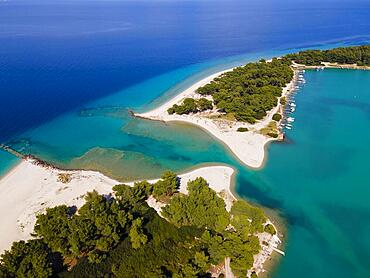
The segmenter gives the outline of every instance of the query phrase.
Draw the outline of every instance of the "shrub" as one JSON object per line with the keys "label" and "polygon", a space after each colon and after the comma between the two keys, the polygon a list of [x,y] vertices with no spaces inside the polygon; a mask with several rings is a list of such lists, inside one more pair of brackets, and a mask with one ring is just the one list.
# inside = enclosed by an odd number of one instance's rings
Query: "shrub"
{"label": "shrub", "polygon": [[270,132],[268,133],[267,134],[267,135],[273,138],[276,138],[280,135],[274,132]]}
{"label": "shrub", "polygon": [[163,174],[160,180],[156,182],[153,186],[153,195],[156,199],[160,199],[166,196],[171,196],[176,192],[180,185],[179,179],[178,178],[174,172],[168,171]]}
{"label": "shrub", "polygon": [[278,134],[274,132],[268,132],[267,135],[273,138],[277,138],[278,136]]}
{"label": "shrub", "polygon": [[275,113],[272,118],[273,120],[278,122],[278,120],[279,122],[282,118],[281,114],[277,113]]}
{"label": "shrub", "polygon": [[266,226],[265,224],[264,231],[272,235],[275,235],[276,233],[276,231],[273,225],[271,224],[267,224]]}
{"label": "shrub", "polygon": [[244,127],[240,127],[236,130],[239,132],[247,132],[248,130],[248,128]]}
{"label": "shrub", "polygon": [[213,103],[212,101],[205,98],[200,98],[197,102],[197,106],[200,112],[201,111],[209,110],[213,109]]}
{"label": "shrub", "polygon": [[185,114],[194,113],[198,112],[198,109],[197,104],[195,100],[191,98],[185,98],[182,104],[180,105],[175,104],[166,111],[170,114],[174,114],[175,113],[180,115]]}
{"label": "shrub", "polygon": [[281,97],[280,101],[281,105],[286,105],[286,98],[285,97]]}
{"label": "shrub", "polygon": [[59,173],[58,176],[58,181],[64,183],[69,183],[72,179],[71,174],[65,173]]}

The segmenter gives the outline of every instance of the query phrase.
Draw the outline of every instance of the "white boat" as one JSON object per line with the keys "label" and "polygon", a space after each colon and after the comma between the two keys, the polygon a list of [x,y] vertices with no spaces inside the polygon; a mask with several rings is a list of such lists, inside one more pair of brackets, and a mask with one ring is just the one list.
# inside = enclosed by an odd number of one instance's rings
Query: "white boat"
{"label": "white boat", "polygon": [[292,117],[288,117],[287,120],[289,123],[294,122],[295,119]]}
{"label": "white boat", "polygon": [[290,106],[294,106],[295,108],[296,104],[295,103],[291,103]]}

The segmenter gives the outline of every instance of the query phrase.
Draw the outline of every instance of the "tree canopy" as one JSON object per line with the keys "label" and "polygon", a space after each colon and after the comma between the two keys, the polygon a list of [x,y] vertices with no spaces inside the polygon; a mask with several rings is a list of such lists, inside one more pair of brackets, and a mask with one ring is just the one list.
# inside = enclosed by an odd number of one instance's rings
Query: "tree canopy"
{"label": "tree canopy", "polygon": [[178,226],[190,226],[205,227],[219,231],[223,231],[229,223],[229,216],[225,208],[225,204],[222,198],[218,197],[216,193],[208,186],[207,181],[200,177],[192,181],[189,181],[187,187],[188,191],[188,195],[179,194],[173,197],[170,202],[162,211],[163,216],[173,223]]}
{"label": "tree canopy", "polygon": [[52,265],[52,259],[53,255],[49,247],[40,239],[33,240],[14,242],[10,250],[1,255],[0,273],[0,277],[10,277],[33,278],[44,278],[52,276],[57,270],[57,264]]}
{"label": "tree canopy", "polygon": [[[263,211],[250,205],[243,201],[239,201],[234,204],[230,213],[226,212],[224,200],[218,196],[216,192],[209,187],[206,180],[200,177],[187,183],[188,195],[178,193],[179,179],[173,172],[165,172],[159,181],[153,184],[144,181],[135,183],[132,187],[123,184],[114,186],[112,195],[101,195],[94,191],[86,194],[85,203],[79,210],[63,205],[47,209],[45,213],[38,215],[35,227],[35,235],[39,238],[34,240],[15,242],[10,250],[0,257],[0,275],[7,277],[50,277],[57,274],[62,277],[205,277],[211,265],[222,263],[225,257],[230,257],[232,270],[238,275],[245,275],[253,263],[253,257],[260,249],[259,242],[254,233],[262,232],[266,220]],[[150,195],[164,199],[168,204],[162,209],[163,219],[145,202]],[[68,272],[63,263],[74,262],[75,266]],[[272,232],[271,227],[265,226],[267,231]]]}
{"label": "tree canopy", "polygon": [[179,104],[175,104],[167,110],[169,114],[173,114],[175,113],[180,115],[185,114],[195,113],[213,109],[213,105],[212,101],[205,98],[201,98],[198,100],[196,100],[192,98],[185,98],[182,103],[183,104],[177,105]]}
{"label": "tree canopy", "polygon": [[180,184],[179,179],[176,175],[176,174],[170,171],[164,173],[161,177],[161,179],[152,186],[153,190],[153,196],[158,199],[160,199],[164,197],[168,197],[173,195],[178,189]]}
{"label": "tree canopy", "polygon": [[307,50],[292,54],[285,55],[286,58],[296,62],[297,63],[306,65],[311,66],[319,66],[323,62],[327,62],[343,64],[356,64],[360,66],[370,66],[370,45],[363,45],[365,46],[342,47],[326,50]]}
{"label": "tree canopy", "polygon": [[[261,61],[256,63],[249,63],[244,66],[236,68],[229,72],[223,74],[219,77],[214,79],[211,83],[205,85],[197,89],[197,93],[206,96],[212,96],[214,103],[218,110],[225,113],[239,121],[244,121],[252,123],[259,119],[263,118],[267,112],[277,105],[277,98],[281,96],[282,89],[286,84],[290,82],[293,76],[293,72],[290,66],[290,61],[286,59],[273,59],[272,62]],[[177,113],[178,114],[185,114],[194,113],[212,108],[212,101],[202,98],[197,101],[191,98],[186,98],[180,106],[176,104],[168,110],[169,114]]]}

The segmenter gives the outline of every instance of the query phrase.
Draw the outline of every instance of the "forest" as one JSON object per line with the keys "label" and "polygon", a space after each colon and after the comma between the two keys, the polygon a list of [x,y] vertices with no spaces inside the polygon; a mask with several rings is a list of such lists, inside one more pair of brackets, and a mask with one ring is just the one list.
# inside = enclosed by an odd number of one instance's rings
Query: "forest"
{"label": "forest", "polygon": [[342,64],[356,64],[359,66],[370,66],[370,45],[363,45],[365,46],[342,47],[326,50],[310,50],[302,51],[293,54],[289,54],[285,56],[288,59],[297,63],[302,64],[309,66],[319,66],[323,62],[328,62]]}
{"label": "forest", "polygon": [[185,98],[182,103],[182,104],[179,105],[175,104],[171,107],[168,109],[168,113],[171,114],[178,114],[180,115],[184,114],[195,113],[213,109],[213,105],[212,101],[205,98],[201,98],[198,100],[196,100],[192,98]]}
{"label": "forest", "polygon": [[[166,172],[158,182],[151,184],[146,181],[135,183],[133,187],[123,184],[114,186],[112,195],[101,195],[94,191],[86,194],[84,205],[78,209],[62,205],[47,209],[45,213],[38,215],[34,230],[34,239],[12,243],[12,247],[0,257],[0,277],[175,277],[209,277],[210,266],[222,263],[226,257],[231,257],[231,268],[236,275],[244,277],[253,263],[253,257],[261,248],[256,233],[267,231],[273,235],[274,229],[266,225],[266,217],[261,209],[252,206],[241,200],[235,202],[230,213],[226,211],[224,201],[208,185],[206,180],[199,178],[188,182],[188,195],[178,193],[179,179],[173,172]],[[163,218],[159,216],[155,210],[148,206],[146,201],[150,195],[167,204],[162,211]]]}
{"label": "forest", "polygon": [[[212,96],[213,103],[209,100],[205,99],[201,101],[197,101],[191,98],[187,98],[180,104],[176,104],[168,109],[168,114],[186,114],[195,113],[216,107],[219,112],[223,113],[226,119],[247,122],[252,124],[266,116],[268,111],[275,107],[278,103],[278,98],[281,96],[283,87],[293,79],[293,71],[290,66],[294,60],[297,63],[312,66],[319,66],[323,62],[329,62],[343,64],[356,64],[359,66],[370,66],[370,45],[365,46],[343,47],[327,50],[308,50],[286,55],[278,59],[274,58],[271,62],[267,62],[263,59],[255,63],[249,63],[244,66],[238,67],[221,75],[209,83],[197,89],[196,92],[203,96]],[[207,105],[198,106],[198,102],[203,102],[207,100]]]}
{"label": "forest", "polygon": [[[293,71],[290,67],[291,62],[286,59],[278,59],[274,58],[270,63],[264,60],[254,63],[249,63],[244,66],[238,67],[231,71],[227,72],[216,78],[210,83],[203,86],[197,89],[197,93],[204,96],[212,96],[214,104],[219,111],[225,113],[228,119],[232,119],[252,123],[265,117],[267,112],[277,105],[278,99],[281,96],[283,87],[293,79]],[[168,110],[170,114],[174,113],[181,114],[195,113],[197,111],[188,99],[179,105],[175,105]]]}

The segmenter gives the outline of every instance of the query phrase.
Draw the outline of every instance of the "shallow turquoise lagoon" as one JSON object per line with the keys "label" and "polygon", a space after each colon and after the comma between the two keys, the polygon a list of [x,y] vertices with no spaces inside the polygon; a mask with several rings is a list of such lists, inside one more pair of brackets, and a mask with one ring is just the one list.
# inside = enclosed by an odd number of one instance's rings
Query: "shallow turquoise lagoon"
{"label": "shallow turquoise lagoon", "polygon": [[78,168],[98,170],[122,180],[129,180],[141,178],[151,178],[168,169],[183,171],[200,163],[207,163],[220,162],[236,164],[235,159],[225,150],[224,146],[203,131],[193,126],[177,124],[166,124],[145,120],[136,119],[130,116],[129,110],[144,111],[154,107],[160,103],[177,94],[195,82],[213,73],[263,57],[267,58],[281,54],[277,51],[270,53],[258,53],[221,59],[182,68],[156,77],[101,99],[87,104],[83,107],[62,116],[41,126],[30,130],[7,143],[14,148],[24,153],[30,153],[64,168]]}
{"label": "shallow turquoise lagoon", "polygon": [[260,171],[239,174],[237,192],[242,196],[249,197],[254,195],[258,202],[273,208],[278,207],[282,215],[287,219],[288,231],[286,245],[286,255],[277,268],[274,277],[370,277],[370,241],[369,237],[370,227],[370,175],[370,71],[327,69],[319,72],[311,71],[305,72],[306,85],[296,93],[297,110],[293,115],[295,119],[292,130],[286,130],[287,143],[275,143],[269,146],[267,165]]}
{"label": "shallow turquoise lagoon", "polygon": [[277,211],[287,221],[286,256],[282,259],[272,277],[325,277],[332,275],[339,277],[368,277],[370,272],[370,241],[368,235],[370,231],[369,219],[370,215],[370,179],[368,174],[370,151],[370,71],[341,70],[307,71],[305,77],[307,83],[295,95],[297,109],[292,116],[296,119],[291,130],[286,130],[287,143],[272,143],[268,148],[266,166],[260,170],[251,170],[241,165],[222,144],[203,131],[195,127],[178,124],[167,124],[130,118],[127,108],[139,111],[153,107],[206,75],[247,61],[279,54],[275,52],[237,57],[192,66],[162,75],[87,105],[82,108],[62,116],[40,127],[30,130],[8,143],[18,150],[36,155],[63,167],[74,168],[96,169],[122,180],[156,177],[161,172],[167,169],[181,171],[205,163],[226,163],[238,169],[235,191],[241,196]]}
{"label": "shallow turquoise lagoon", "polygon": [[20,161],[19,159],[5,151],[1,150],[0,151],[0,177],[4,175],[13,167]]}

